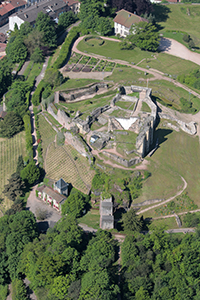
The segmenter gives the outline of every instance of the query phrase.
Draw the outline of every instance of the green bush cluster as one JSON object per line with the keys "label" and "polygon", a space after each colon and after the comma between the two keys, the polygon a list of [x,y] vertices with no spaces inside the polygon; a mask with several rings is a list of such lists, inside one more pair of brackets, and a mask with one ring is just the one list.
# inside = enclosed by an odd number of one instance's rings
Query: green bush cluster
{"label": "green bush cluster", "polygon": [[27,113],[23,118],[25,131],[26,145],[27,155],[27,159],[25,160],[28,160],[32,158],[33,158],[33,144],[31,130],[31,123],[30,114]]}
{"label": "green bush cluster", "polygon": [[38,153],[38,162],[40,167],[43,167],[44,160],[43,159],[43,151],[42,144],[41,135],[39,131],[39,120],[38,115],[35,115],[35,121],[36,133],[38,145],[37,149]]}
{"label": "green bush cluster", "polygon": [[58,57],[54,64],[53,63],[53,68],[57,69],[61,68],[66,60],[71,49],[71,47],[73,43],[77,38],[79,34],[79,28],[77,27],[75,27],[71,29],[66,38],[64,43],[63,44]]}
{"label": "green bush cluster", "polygon": [[198,208],[198,207],[194,202],[187,194],[188,193],[183,193],[183,194],[176,198],[175,200],[171,201],[167,204],[155,210],[157,216],[158,215],[167,215],[180,212],[183,211],[194,210]]}
{"label": "green bush cluster", "polygon": [[36,89],[32,97],[32,102],[34,106],[38,106],[41,101],[41,97],[42,93],[44,90],[47,84],[42,80],[41,80]]}
{"label": "green bush cluster", "polygon": [[200,89],[200,70],[198,69],[196,69],[194,70],[188,74],[183,74],[178,76],[177,79],[180,83],[186,84],[197,89]]}

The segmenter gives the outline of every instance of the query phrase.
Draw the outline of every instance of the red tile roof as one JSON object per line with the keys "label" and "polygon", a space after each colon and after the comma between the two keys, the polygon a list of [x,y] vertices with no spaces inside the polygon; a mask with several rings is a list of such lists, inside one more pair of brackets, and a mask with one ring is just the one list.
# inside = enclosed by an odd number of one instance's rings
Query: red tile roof
{"label": "red tile roof", "polygon": [[139,16],[129,12],[123,9],[115,13],[118,15],[115,17],[113,21],[124,26],[128,28],[130,28],[133,24],[141,22],[141,21],[148,22],[147,20]]}
{"label": "red tile roof", "polygon": [[4,43],[7,39],[6,35],[2,33],[0,33],[0,43]]}
{"label": "red tile roof", "polygon": [[70,6],[74,4],[79,3],[79,1],[77,0],[64,0],[65,3],[69,5],[67,6]]}
{"label": "red tile roof", "polygon": [[1,52],[5,51],[7,44],[3,43],[0,43],[0,52]]}
{"label": "red tile roof", "polygon": [[2,16],[9,12],[10,11],[14,10],[15,8],[11,3],[5,2],[1,4],[0,7],[0,15]]}

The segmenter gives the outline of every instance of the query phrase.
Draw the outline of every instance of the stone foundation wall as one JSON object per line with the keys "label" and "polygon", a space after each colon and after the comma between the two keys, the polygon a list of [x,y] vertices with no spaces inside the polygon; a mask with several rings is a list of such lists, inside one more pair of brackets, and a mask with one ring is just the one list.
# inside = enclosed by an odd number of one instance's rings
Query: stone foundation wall
{"label": "stone foundation wall", "polygon": [[112,153],[106,152],[108,151],[103,151],[102,153],[106,156],[120,164],[128,168],[129,167],[130,167],[141,162],[143,160],[140,157],[134,158],[130,160],[129,161],[123,158]]}
{"label": "stone foundation wall", "polygon": [[158,113],[159,117],[165,119],[166,119],[177,122],[180,128],[185,132],[191,135],[193,135],[197,133],[197,131],[196,127],[195,122],[186,123],[178,119],[166,114],[160,113]]}

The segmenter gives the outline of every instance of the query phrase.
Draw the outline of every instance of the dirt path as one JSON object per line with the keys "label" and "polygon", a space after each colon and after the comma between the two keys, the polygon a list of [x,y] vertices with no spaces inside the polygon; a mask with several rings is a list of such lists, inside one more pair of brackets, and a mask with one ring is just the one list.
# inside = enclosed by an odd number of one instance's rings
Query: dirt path
{"label": "dirt path", "polygon": [[197,64],[200,65],[200,54],[191,51],[182,44],[178,42],[175,40],[167,38],[162,38],[160,42],[159,50],[165,53],[182,58],[183,59],[188,60]]}
{"label": "dirt path", "polygon": [[154,205],[145,209],[142,210],[137,213],[138,215],[150,210],[160,206],[167,203],[171,201],[178,196],[182,194],[182,193],[187,187],[187,183],[183,177],[181,175],[181,178],[184,183],[184,185],[182,189],[178,192],[177,193],[175,196],[173,196],[166,200],[156,205]]}

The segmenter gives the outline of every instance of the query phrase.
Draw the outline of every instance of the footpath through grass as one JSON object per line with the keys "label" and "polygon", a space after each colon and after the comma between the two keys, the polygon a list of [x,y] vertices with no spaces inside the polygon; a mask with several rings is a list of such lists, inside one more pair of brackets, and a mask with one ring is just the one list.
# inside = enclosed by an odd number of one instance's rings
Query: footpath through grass
{"label": "footpath through grass", "polygon": [[[200,175],[199,171],[200,167],[199,146],[199,138],[197,137],[190,136],[183,132],[175,132],[161,126],[156,129],[155,138],[159,138],[159,147],[152,157],[148,158],[150,165],[149,163],[148,169],[152,174],[143,185],[142,194],[135,202],[140,202],[149,199],[167,199],[175,194],[183,188],[183,182],[181,179],[180,174],[185,179],[188,185],[186,191],[190,197],[199,208],[200,206],[199,194],[200,190]],[[145,217],[151,217],[155,216],[154,210],[150,210],[145,213]]]}
{"label": "footpath through grass", "polygon": [[23,132],[16,134],[13,138],[7,139],[0,138],[0,197],[5,199],[0,206],[0,215],[2,210],[3,212],[8,208],[9,208],[12,202],[3,196],[2,192],[4,189],[4,185],[8,183],[7,179],[9,179],[11,175],[12,174],[16,171],[17,163],[19,155],[21,155],[24,157],[26,153],[25,133],[23,130]]}

